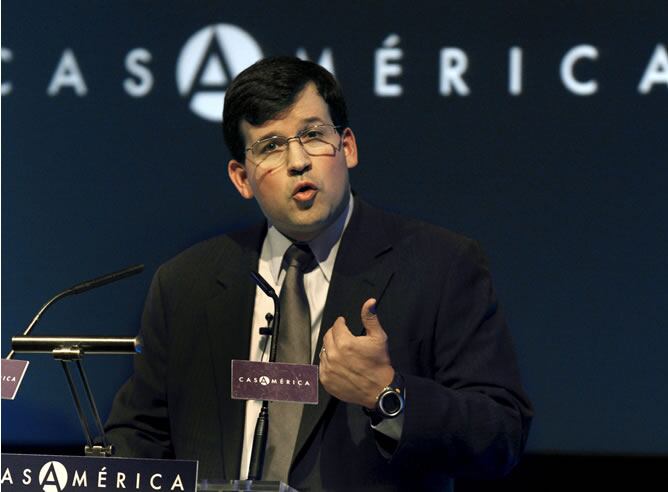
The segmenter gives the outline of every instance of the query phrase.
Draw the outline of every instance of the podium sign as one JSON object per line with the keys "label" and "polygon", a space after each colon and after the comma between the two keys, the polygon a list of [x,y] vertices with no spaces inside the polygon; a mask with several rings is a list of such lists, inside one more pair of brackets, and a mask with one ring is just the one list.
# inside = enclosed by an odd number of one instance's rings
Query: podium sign
{"label": "podium sign", "polygon": [[281,401],[310,404],[318,404],[318,366],[310,364],[300,364],[276,362],[264,362],[240,360],[231,360],[231,395],[232,399]]}
{"label": "podium sign", "polygon": [[0,486],[3,492],[82,492],[90,491],[125,492],[196,492],[198,461],[121,458],[89,457],[50,455],[35,455],[2,453],[2,474],[0,478]]}
{"label": "podium sign", "polygon": [[28,361],[8,359],[1,359],[2,376],[1,391],[2,399],[14,399],[24,376],[29,363]]}

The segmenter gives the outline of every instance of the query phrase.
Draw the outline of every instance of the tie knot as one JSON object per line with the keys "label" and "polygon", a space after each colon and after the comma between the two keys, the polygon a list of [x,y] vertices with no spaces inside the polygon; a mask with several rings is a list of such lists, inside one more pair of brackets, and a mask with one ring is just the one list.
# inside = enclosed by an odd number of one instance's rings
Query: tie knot
{"label": "tie knot", "polygon": [[296,267],[303,272],[310,270],[314,265],[314,256],[308,245],[293,243],[287,250],[284,256],[284,261],[286,265],[286,268]]}

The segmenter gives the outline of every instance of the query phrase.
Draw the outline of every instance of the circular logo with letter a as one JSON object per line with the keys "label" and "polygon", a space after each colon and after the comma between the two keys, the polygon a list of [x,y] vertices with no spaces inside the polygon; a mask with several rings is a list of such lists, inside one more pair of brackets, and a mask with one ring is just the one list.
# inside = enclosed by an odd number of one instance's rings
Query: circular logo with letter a
{"label": "circular logo with letter a", "polygon": [[178,58],[176,78],[178,90],[182,96],[190,98],[190,109],[200,117],[213,122],[222,122],[222,113],[225,91],[231,80],[243,70],[263,57],[260,47],[248,33],[236,26],[228,24],[219,24],[201,29],[187,41]]}
{"label": "circular logo with letter a", "polygon": [[43,465],[39,472],[38,479],[43,491],[46,492],[62,492],[66,486],[68,475],[67,470],[62,463],[55,461],[49,461]]}

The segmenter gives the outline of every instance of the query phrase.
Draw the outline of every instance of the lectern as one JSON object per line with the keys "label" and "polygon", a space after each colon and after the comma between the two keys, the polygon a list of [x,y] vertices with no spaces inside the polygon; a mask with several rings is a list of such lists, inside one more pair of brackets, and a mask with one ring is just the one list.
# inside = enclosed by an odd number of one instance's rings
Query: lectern
{"label": "lectern", "polygon": [[238,491],[257,492],[297,492],[296,490],[283,482],[259,480],[233,480],[226,482],[221,482],[202,480],[198,484],[198,491],[223,492],[234,492]]}

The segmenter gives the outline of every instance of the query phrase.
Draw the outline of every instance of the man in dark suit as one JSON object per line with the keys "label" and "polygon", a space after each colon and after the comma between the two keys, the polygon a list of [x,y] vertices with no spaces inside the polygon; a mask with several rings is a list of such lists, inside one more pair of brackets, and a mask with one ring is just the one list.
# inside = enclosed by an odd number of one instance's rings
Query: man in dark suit
{"label": "man in dark suit", "polygon": [[[299,490],[447,490],[453,476],[495,477],[508,472],[517,462],[526,442],[532,410],[521,384],[508,329],[498,306],[486,261],[477,243],[446,230],[378,210],[351,193],[348,171],[358,164],[356,138],[348,126],[345,102],[336,80],[318,65],[291,58],[274,58],[261,61],[241,73],[227,90],[223,122],[226,141],[232,155],[228,170],[232,183],[245,199],[255,198],[268,221],[252,228],[197,244],[161,267],[153,279],[142,322],[145,353],[136,359],[135,373],[117,395],[107,426],[109,438],[121,455],[199,459],[201,478],[244,478],[258,403],[230,399],[230,360],[238,359],[266,360],[266,338],[259,333],[269,302],[250,280],[249,271],[259,271],[278,292],[288,280],[287,252],[296,247],[309,253],[310,265],[296,273],[307,313],[305,348],[308,360],[320,366],[319,405],[291,406],[299,409],[291,444],[269,442],[269,478],[280,478]],[[286,468],[275,467],[282,454],[287,454]]]}

